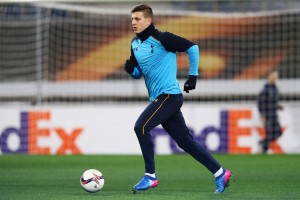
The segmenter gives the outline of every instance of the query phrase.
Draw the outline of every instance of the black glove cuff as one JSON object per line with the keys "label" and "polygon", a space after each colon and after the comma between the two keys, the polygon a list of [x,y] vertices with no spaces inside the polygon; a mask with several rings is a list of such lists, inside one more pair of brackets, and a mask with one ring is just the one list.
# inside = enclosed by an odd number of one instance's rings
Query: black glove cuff
{"label": "black glove cuff", "polygon": [[197,76],[195,75],[189,75],[189,79],[193,80],[197,80]]}

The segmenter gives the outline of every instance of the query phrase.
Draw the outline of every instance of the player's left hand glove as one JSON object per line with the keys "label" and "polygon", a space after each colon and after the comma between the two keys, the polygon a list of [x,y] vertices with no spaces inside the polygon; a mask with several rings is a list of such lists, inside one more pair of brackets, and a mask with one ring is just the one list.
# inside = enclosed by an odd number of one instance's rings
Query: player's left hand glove
{"label": "player's left hand glove", "polygon": [[124,65],[124,69],[127,73],[132,74],[132,73],[134,70],[135,64],[129,59],[127,59]]}
{"label": "player's left hand glove", "polygon": [[187,93],[189,93],[189,90],[194,90],[196,88],[197,76],[191,75],[189,75],[189,77],[187,81],[185,82],[184,87],[184,91]]}

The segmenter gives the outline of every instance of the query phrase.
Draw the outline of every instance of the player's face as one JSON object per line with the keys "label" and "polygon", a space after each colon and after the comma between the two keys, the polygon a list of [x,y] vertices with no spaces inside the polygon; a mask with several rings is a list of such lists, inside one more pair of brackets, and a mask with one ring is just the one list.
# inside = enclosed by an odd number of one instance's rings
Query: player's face
{"label": "player's face", "polygon": [[268,78],[269,82],[269,83],[274,84],[277,82],[279,75],[277,71],[273,71],[275,72],[270,73]]}
{"label": "player's face", "polygon": [[151,23],[151,18],[145,18],[143,14],[143,12],[136,12],[132,13],[131,17],[133,32],[136,34],[140,33],[148,27]]}

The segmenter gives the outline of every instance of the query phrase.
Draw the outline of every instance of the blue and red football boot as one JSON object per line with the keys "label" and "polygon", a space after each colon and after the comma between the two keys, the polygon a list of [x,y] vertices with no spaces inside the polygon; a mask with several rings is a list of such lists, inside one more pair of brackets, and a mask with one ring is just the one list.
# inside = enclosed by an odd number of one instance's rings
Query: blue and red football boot
{"label": "blue and red football boot", "polygon": [[215,178],[216,189],[215,193],[220,193],[224,192],[225,188],[229,186],[229,183],[231,175],[232,175],[230,170],[225,170],[225,172],[221,175],[219,177]]}
{"label": "blue and red football boot", "polygon": [[156,178],[151,177],[151,176],[146,175],[142,177],[139,183],[136,184],[133,188],[133,192],[135,192],[139,190],[146,190],[150,188],[153,188],[158,186],[158,179]]}

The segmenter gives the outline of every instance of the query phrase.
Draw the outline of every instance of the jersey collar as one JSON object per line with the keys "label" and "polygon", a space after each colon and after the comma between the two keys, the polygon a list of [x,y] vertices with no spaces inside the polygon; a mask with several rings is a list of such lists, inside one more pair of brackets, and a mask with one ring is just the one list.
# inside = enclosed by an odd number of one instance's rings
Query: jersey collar
{"label": "jersey collar", "polygon": [[152,23],[151,22],[150,26],[148,26],[145,30],[138,34],[136,34],[138,38],[142,41],[145,41],[155,30],[154,24]]}

